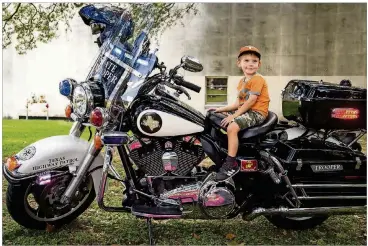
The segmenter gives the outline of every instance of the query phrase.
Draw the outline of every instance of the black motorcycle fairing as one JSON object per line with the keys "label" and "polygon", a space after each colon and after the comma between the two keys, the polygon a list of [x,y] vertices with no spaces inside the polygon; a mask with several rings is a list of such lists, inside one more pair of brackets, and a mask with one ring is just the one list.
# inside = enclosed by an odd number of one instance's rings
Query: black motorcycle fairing
{"label": "black motorcycle fairing", "polygon": [[200,136],[200,140],[205,153],[206,153],[215,164],[217,168],[223,164],[224,159],[226,156],[220,149],[220,148],[216,143],[209,135],[205,134]]}

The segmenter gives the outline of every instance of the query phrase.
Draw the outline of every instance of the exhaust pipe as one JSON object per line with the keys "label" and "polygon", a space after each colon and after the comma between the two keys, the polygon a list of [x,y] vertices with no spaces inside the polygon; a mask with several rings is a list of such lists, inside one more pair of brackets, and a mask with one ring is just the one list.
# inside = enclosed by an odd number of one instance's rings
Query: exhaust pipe
{"label": "exhaust pipe", "polygon": [[367,205],[361,206],[339,207],[328,207],[306,208],[286,208],[284,207],[267,209],[261,208],[254,209],[251,213],[247,215],[243,214],[243,220],[250,221],[262,215],[270,215],[297,216],[304,217],[316,215],[339,215],[358,214],[362,213],[366,214],[367,210]]}

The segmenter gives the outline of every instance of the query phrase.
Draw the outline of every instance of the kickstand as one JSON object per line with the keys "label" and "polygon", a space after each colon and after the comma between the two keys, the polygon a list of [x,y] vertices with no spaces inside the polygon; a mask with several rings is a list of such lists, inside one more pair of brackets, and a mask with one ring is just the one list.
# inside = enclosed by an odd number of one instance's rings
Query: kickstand
{"label": "kickstand", "polygon": [[147,224],[149,232],[149,239],[150,245],[155,245],[153,237],[152,228],[151,218],[147,218]]}

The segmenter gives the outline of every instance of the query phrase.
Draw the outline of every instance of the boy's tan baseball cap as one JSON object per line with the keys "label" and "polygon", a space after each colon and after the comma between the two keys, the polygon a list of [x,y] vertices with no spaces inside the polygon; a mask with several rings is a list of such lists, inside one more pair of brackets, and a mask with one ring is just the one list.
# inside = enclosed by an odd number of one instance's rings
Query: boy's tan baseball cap
{"label": "boy's tan baseball cap", "polygon": [[252,51],[259,54],[259,58],[261,55],[261,54],[259,50],[255,47],[250,45],[246,45],[248,46],[241,47],[239,52],[238,59],[244,52],[251,51]]}

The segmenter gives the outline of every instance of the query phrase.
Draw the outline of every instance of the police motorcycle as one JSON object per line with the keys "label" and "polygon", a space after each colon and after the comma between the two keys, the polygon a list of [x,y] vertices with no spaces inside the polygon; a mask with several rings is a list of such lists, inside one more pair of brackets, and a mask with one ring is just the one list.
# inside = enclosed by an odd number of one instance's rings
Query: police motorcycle
{"label": "police motorcycle", "polygon": [[[79,14],[86,25],[90,26],[94,34],[99,34],[97,43],[100,47],[100,52],[85,81],[77,82],[72,79],[65,79],[59,83],[60,93],[71,100],[64,113],[74,121],[69,135],[55,136],[40,140],[28,146],[7,160],[3,167],[3,174],[9,183],[6,198],[7,209],[12,217],[18,224],[31,229],[44,229],[47,224],[58,226],[70,223],[87,209],[96,197],[100,209],[113,212],[128,212],[138,217],[147,219],[150,241],[152,245],[151,219],[197,218],[214,219],[229,219],[241,215],[244,220],[250,220],[263,215],[276,226],[288,229],[303,229],[312,228],[322,223],[331,215],[366,213],[366,157],[362,152],[351,147],[366,131],[366,90],[355,88],[344,88],[326,83],[292,80],[283,90],[283,115],[298,125],[279,122],[276,115],[271,111],[263,124],[239,132],[239,149],[237,159],[241,170],[226,181],[217,182],[213,177],[227,156],[227,139],[226,130],[220,126],[225,115],[209,111],[205,116],[179,99],[182,94],[191,99],[186,89],[199,92],[201,88],[187,81],[176,72],[180,68],[197,73],[204,68],[196,58],[183,56],[179,65],[169,71],[151,50],[148,35],[153,22],[148,10],[144,28],[130,44],[134,28],[132,16],[124,9],[108,7],[99,8],[89,4],[80,10]],[[122,197],[122,205],[118,207],[107,206],[104,201],[108,179],[115,179],[125,187]],[[345,129],[358,132],[349,143],[333,138],[333,132]],[[95,128],[95,134],[90,142],[79,137],[89,127]],[[124,172],[118,171],[112,161],[114,155],[118,156]],[[207,156],[215,164],[207,168],[199,165]],[[104,147],[104,157],[101,151]]]}

